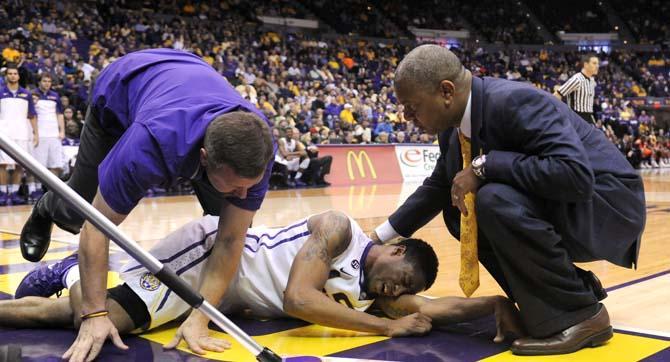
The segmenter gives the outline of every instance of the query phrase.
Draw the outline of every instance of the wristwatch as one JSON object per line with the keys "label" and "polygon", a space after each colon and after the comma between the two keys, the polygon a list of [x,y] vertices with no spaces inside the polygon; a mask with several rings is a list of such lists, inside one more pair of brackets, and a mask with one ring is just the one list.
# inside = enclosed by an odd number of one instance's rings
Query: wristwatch
{"label": "wristwatch", "polygon": [[485,179],[485,169],[486,155],[481,155],[472,160],[472,169],[475,175],[482,180]]}

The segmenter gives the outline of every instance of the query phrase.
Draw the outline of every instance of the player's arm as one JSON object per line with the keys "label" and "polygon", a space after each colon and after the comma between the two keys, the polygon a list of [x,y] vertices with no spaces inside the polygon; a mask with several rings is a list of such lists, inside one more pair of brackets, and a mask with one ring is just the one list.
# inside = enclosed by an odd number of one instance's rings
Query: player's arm
{"label": "player's arm", "polygon": [[286,144],[286,142],[284,138],[280,138],[277,142],[278,146],[278,151],[283,158],[286,159],[291,155],[291,153],[287,151]]}
{"label": "player's arm", "polygon": [[296,150],[292,153],[298,156],[306,156],[307,154],[306,149],[304,145],[301,141],[296,141]]}
{"label": "player's arm", "polygon": [[501,296],[492,296],[473,298],[447,297],[432,299],[416,295],[404,295],[397,298],[384,297],[376,299],[375,304],[387,315],[392,318],[402,318],[413,313],[419,313],[430,317],[434,326],[444,326],[476,319],[489,315],[494,314],[496,319],[497,333],[494,342],[502,342],[507,334],[513,334],[521,337],[524,333],[520,323],[518,310],[510,300]]}
{"label": "player's arm", "polygon": [[65,132],[64,117],[63,113],[58,113],[57,116],[58,127],[59,133],[59,139],[62,140],[65,138]]}
{"label": "player's arm", "polygon": [[393,336],[424,333],[430,330],[430,319],[417,313],[398,321],[384,319],[351,309],[329,298],[322,290],[328,278],[332,259],[346,250],[351,240],[351,225],[348,217],[340,212],[330,211],[309,218],[308,225],[311,235],[298,253],[293,262],[284,298],[283,308],[286,313],[294,317],[325,326]]}
{"label": "player's arm", "polygon": [[[255,212],[238,207],[225,201],[220,214],[217,236],[211,254],[207,259],[203,272],[203,280],[199,292],[209,303],[216,306],[220,303],[230,282],[236,273],[244,246],[247,228],[251,225]],[[177,346],[181,339],[185,340],[194,353],[204,354],[207,350],[221,352],[230,346],[228,342],[208,336],[208,328],[209,318],[195,308],[179,329],[173,340],[164,347],[173,348]]]}

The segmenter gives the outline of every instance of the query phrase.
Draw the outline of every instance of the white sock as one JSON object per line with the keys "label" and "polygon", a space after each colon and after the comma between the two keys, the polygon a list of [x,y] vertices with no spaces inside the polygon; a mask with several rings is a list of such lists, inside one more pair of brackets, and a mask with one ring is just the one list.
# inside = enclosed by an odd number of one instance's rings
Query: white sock
{"label": "white sock", "polygon": [[35,191],[36,187],[36,186],[34,182],[30,182],[29,184],[28,182],[28,191],[31,193]]}
{"label": "white sock", "polygon": [[18,192],[19,188],[20,185],[16,184],[10,184],[8,190],[9,194],[10,193]]}
{"label": "white sock", "polygon": [[77,264],[72,267],[66,272],[65,279],[65,285],[67,289],[70,289],[74,284],[80,280],[79,265]]}
{"label": "white sock", "polygon": [[35,187],[36,190],[40,190],[42,189],[42,185],[41,182],[36,182],[34,183]]}
{"label": "white sock", "polygon": [[296,180],[301,178],[302,174],[302,172],[298,171],[295,176],[295,178]]}

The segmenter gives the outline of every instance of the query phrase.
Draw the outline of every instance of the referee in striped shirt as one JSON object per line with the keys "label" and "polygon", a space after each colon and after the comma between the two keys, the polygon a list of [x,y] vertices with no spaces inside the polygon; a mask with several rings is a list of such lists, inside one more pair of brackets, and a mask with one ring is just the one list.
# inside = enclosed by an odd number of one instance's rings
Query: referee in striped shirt
{"label": "referee in striped shirt", "polygon": [[599,60],[595,54],[589,53],[582,56],[582,70],[574,75],[554,92],[554,95],[561,100],[566,96],[568,106],[590,124],[595,124],[595,119],[593,113],[593,106],[596,83],[594,77],[598,73],[599,65]]}

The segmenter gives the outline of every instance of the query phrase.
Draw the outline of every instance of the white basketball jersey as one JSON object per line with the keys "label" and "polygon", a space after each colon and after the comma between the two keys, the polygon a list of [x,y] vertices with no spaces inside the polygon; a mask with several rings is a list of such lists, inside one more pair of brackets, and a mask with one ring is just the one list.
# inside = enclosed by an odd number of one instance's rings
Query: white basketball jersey
{"label": "white basketball jersey", "polygon": [[[256,227],[248,230],[238,272],[226,291],[221,307],[222,311],[227,312],[241,308],[250,309],[256,316],[268,318],[286,316],[283,310],[283,298],[293,260],[310,235],[306,218],[286,227],[278,228]],[[182,227],[162,240],[150,250],[151,254],[167,265],[194,288],[199,289],[203,278],[202,273],[207,258],[211,254],[218,226],[218,217],[206,216]],[[365,298],[363,267],[367,253],[373,244],[355,220],[351,219],[352,239],[348,247],[343,253],[332,260],[330,276],[324,287],[324,292],[333,300],[360,311],[366,310],[375,300]],[[177,317],[165,309],[183,312],[188,306],[134,260],[121,269],[121,277],[146,303],[152,318],[152,326],[159,325]]]}

